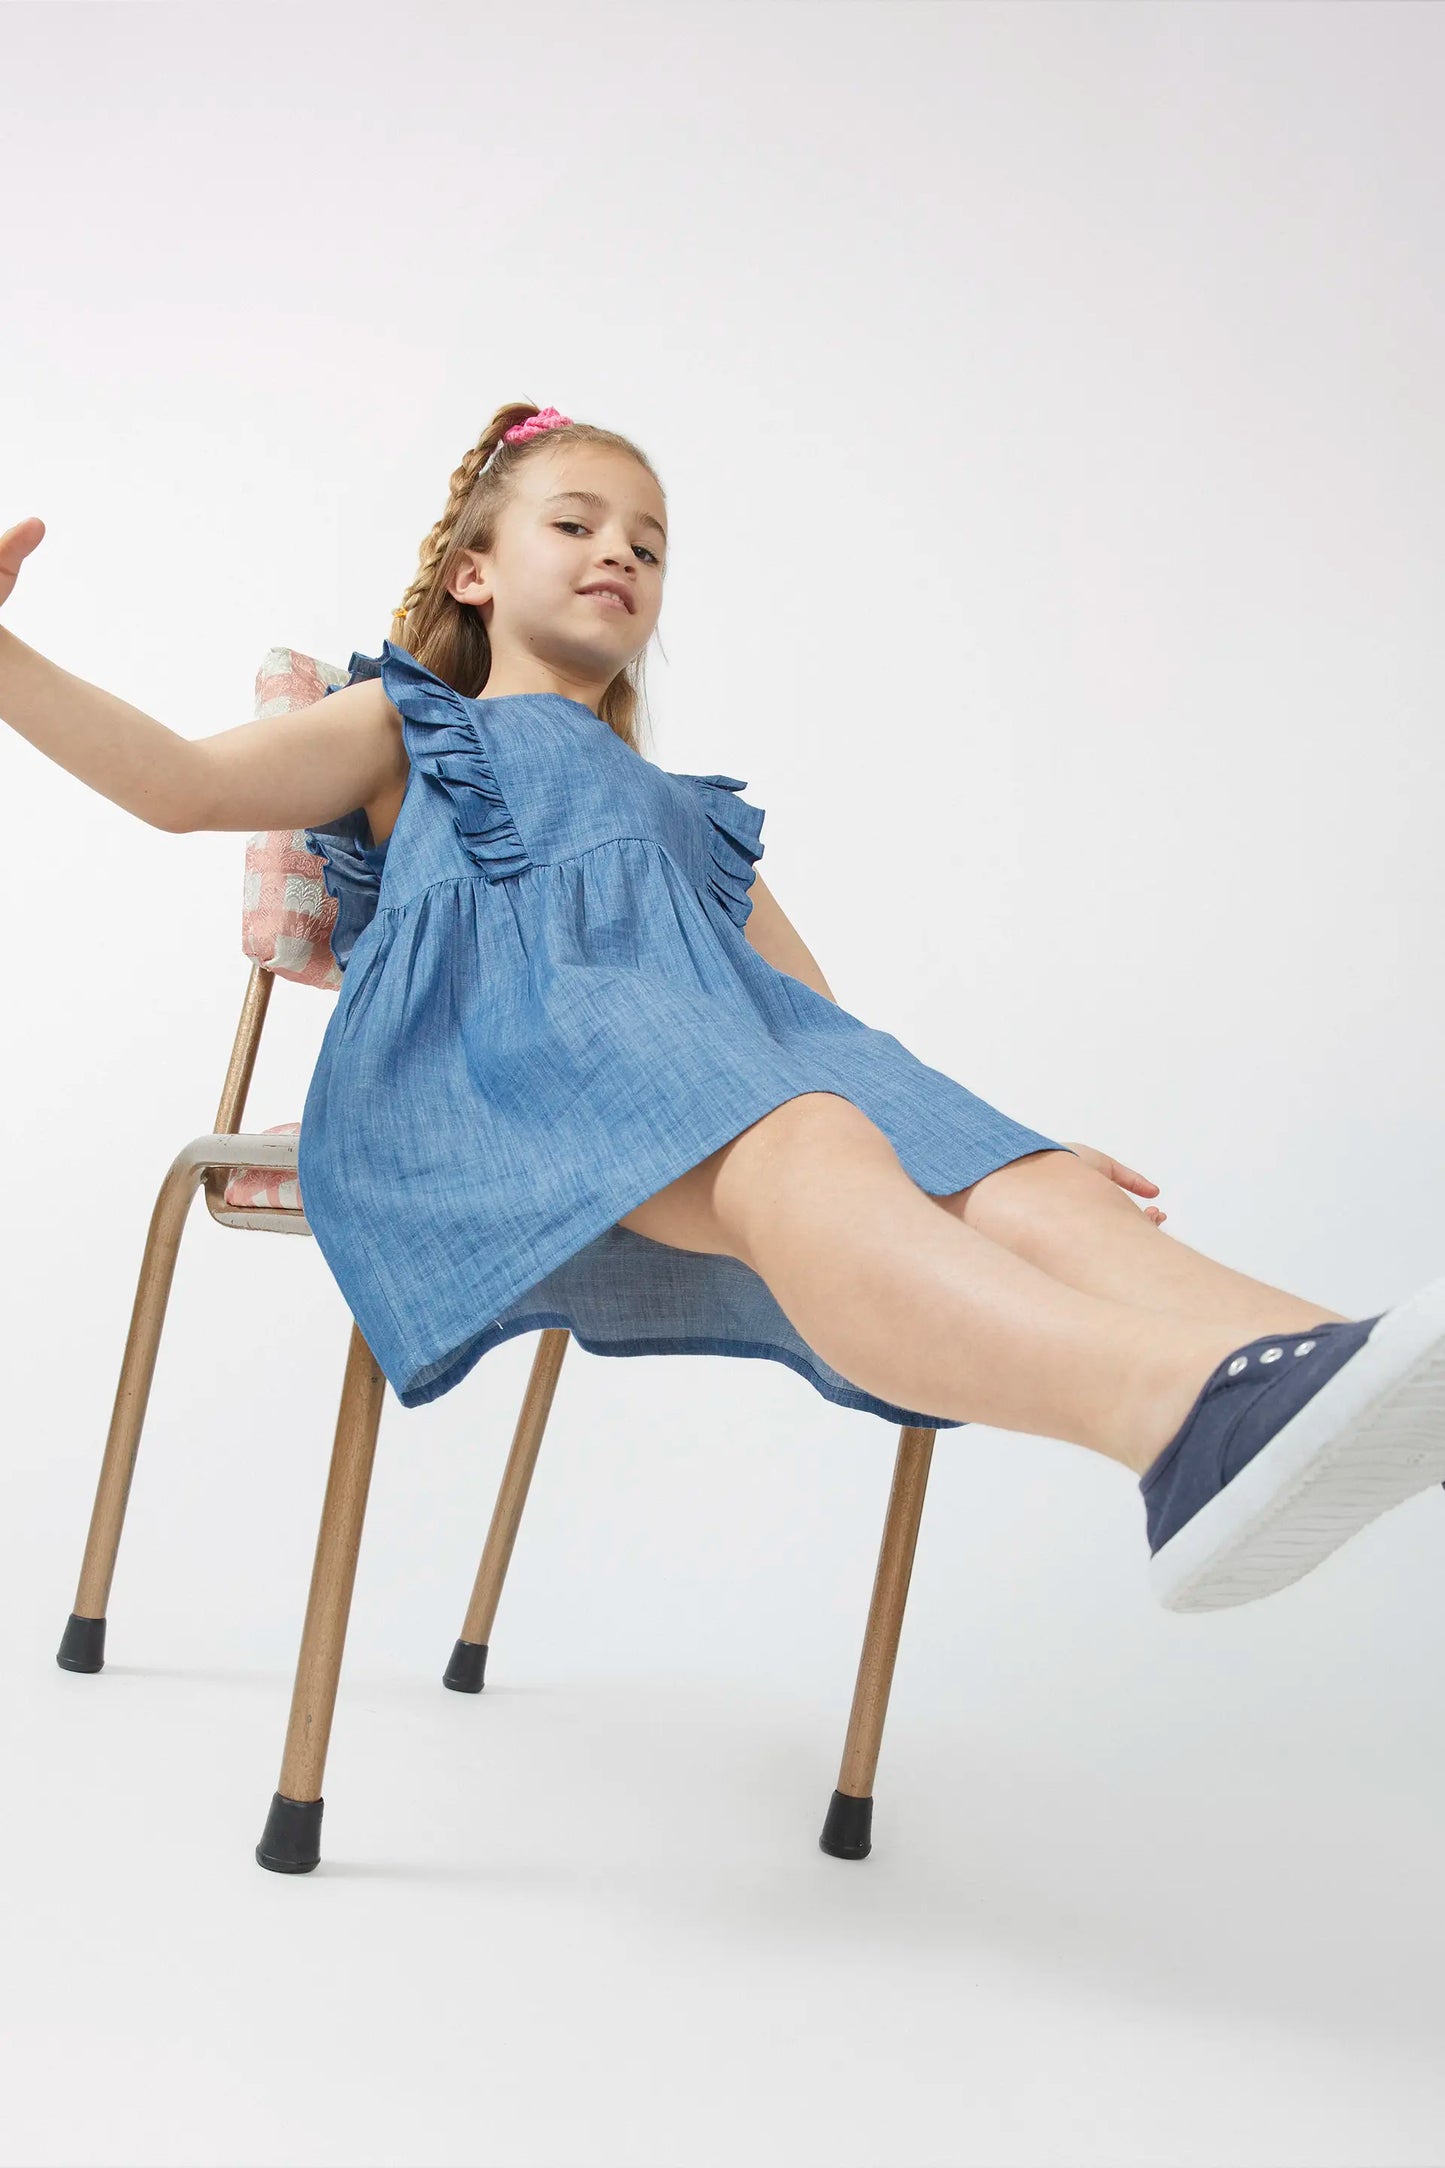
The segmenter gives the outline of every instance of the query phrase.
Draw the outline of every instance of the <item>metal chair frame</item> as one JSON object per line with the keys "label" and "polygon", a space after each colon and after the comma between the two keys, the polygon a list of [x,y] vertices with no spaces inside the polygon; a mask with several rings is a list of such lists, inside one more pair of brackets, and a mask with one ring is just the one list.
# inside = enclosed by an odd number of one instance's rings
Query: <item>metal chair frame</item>
{"label": "metal chair frame", "polygon": [[[310,1235],[303,1209],[228,1205],[224,1193],[233,1169],[259,1167],[296,1172],[298,1136],[242,1132],[245,1108],[276,973],[257,962],[251,969],[213,1131],[193,1139],[176,1155],[162,1180],[149,1225],[74,1604],[56,1658],[63,1670],[92,1673],[102,1670],[112,1579],[183,1228],[195,1190],[202,1187],[211,1217],[225,1228]],[[319,1864],[323,1779],[386,1380],[353,1319],[278,1784],[255,1855],[261,1867],[282,1873],[307,1873]],[[838,1779],[818,1844],[835,1858],[861,1859],[871,1851],[872,1793],[936,1431],[902,1427]],[[457,1692],[481,1692],[494,1620],[570,1334],[563,1328],[541,1330],[467,1610],[442,1683]]]}

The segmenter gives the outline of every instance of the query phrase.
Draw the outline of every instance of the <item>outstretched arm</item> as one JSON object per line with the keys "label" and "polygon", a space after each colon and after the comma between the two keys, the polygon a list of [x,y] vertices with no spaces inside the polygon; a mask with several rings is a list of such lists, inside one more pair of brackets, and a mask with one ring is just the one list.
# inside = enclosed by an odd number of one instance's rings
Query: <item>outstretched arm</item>
{"label": "outstretched arm", "polygon": [[[313,826],[381,798],[406,771],[398,721],[377,680],[364,680],[298,712],[244,724],[203,739],[186,738],[122,699],[66,671],[0,626],[0,717],[50,759],[128,812],[157,828],[177,833],[206,829],[245,831]],[[30,518],[0,534],[0,606],[8,600],[22,563],[44,537],[43,521]]]}
{"label": "outstretched arm", "polygon": [[760,875],[755,870],[749,892],[753,903],[744,927],[747,940],[776,969],[802,981],[828,1000],[836,1000],[817,962],[788,919]]}

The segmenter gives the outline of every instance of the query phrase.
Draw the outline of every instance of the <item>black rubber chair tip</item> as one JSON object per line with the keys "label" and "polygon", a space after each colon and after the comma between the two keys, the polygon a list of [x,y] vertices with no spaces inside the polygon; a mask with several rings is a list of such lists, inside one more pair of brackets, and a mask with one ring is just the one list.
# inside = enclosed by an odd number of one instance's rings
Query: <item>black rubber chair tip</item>
{"label": "black rubber chair tip", "polygon": [[832,1793],[823,1831],[819,1840],[821,1849],[833,1856],[851,1859],[867,1857],[871,1849],[872,1798],[847,1795],[836,1789]]}
{"label": "black rubber chair tip", "polygon": [[103,1668],[107,1619],[83,1617],[72,1613],[68,1620],[56,1658],[58,1665],[74,1672],[95,1673]]}
{"label": "black rubber chair tip", "polygon": [[460,1638],[455,1644],[451,1659],[443,1677],[444,1686],[460,1692],[477,1693],[483,1690],[488,1644],[471,1644]]}
{"label": "black rubber chair tip", "polygon": [[262,1839],[256,1848],[256,1858],[263,1867],[280,1873],[305,1873],[314,1869],[320,1860],[319,1839],[324,1800],[300,1801],[291,1799],[278,1792],[274,1794]]}

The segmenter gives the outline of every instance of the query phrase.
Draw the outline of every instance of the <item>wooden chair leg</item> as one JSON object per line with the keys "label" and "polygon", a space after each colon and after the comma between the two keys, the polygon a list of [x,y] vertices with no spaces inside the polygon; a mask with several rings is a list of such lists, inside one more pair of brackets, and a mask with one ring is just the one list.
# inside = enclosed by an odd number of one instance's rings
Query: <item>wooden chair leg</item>
{"label": "wooden chair leg", "polygon": [[255,1857],[264,1868],[287,1873],[307,1873],[319,1863],[319,1836],[324,1803],[321,1790],[386,1380],[354,1321],[313,1567],[280,1780]]}
{"label": "wooden chair leg", "polygon": [[839,1858],[861,1859],[871,1851],[872,1792],[936,1433],[933,1429],[902,1428],[837,1788],[833,1792],[819,1843],[824,1851]]}
{"label": "wooden chair leg", "polygon": [[541,1333],[460,1638],[456,1642],[442,1682],[455,1691],[477,1693],[483,1689],[490,1634],[570,1334],[565,1328],[545,1328]]}
{"label": "wooden chair leg", "polygon": [[204,1162],[190,1150],[178,1155],[161,1184],[148,1229],[117,1390],[74,1605],[55,1659],[63,1669],[97,1673],[104,1665],[106,1609],[179,1248],[189,1206],[206,1170]]}

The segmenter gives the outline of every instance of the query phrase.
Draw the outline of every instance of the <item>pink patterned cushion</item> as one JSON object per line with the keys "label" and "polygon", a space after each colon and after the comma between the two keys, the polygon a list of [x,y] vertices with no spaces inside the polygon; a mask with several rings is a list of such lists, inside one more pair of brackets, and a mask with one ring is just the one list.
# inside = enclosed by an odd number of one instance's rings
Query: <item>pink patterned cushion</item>
{"label": "pink patterned cushion", "polygon": [[[278,976],[327,990],[338,990],[343,976],[329,944],[338,904],[325,888],[322,859],[306,848],[304,830],[256,832],[247,841],[242,922],[242,953]],[[255,719],[292,712],[322,699],[328,688],[346,684],[349,671],[289,648],[276,646],[267,652],[255,680]]]}
{"label": "pink patterned cushion", "polygon": [[[259,1168],[237,1168],[232,1174],[225,1190],[224,1200],[227,1206],[302,1209],[298,1176],[273,1169]],[[300,1133],[301,1123],[297,1121],[270,1125],[264,1134]]]}

